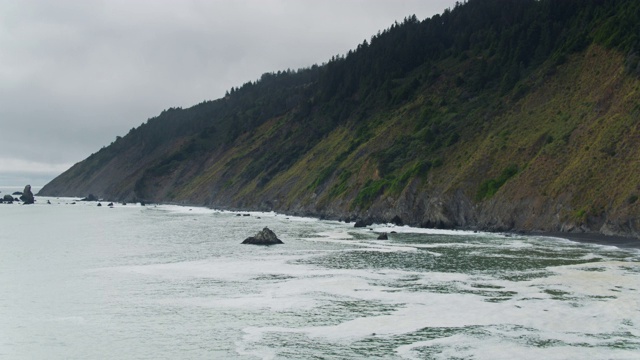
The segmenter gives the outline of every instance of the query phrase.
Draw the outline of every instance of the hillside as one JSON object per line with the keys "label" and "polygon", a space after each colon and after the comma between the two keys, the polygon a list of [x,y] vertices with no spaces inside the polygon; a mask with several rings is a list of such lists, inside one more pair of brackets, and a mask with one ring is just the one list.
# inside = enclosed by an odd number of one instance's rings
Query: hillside
{"label": "hillside", "polygon": [[477,0],[466,2],[422,22],[411,16],[372,37],[344,56],[334,56],[328,63],[300,70],[264,74],[261,79],[230,90],[224,98],[195,105],[188,109],[169,109],[80,162],[45,186],[38,195],[63,196],[85,196],[90,193],[112,199],[186,203],[223,208],[273,210],[294,214],[397,221],[419,226],[503,230],[596,232],[640,237],[640,32],[640,1],[519,1]]}

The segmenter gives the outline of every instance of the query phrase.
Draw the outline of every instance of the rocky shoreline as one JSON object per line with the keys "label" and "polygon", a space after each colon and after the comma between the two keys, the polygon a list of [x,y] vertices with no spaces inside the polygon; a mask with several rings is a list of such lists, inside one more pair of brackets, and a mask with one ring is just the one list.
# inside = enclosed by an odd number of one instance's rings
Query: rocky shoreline
{"label": "rocky shoreline", "polygon": [[[289,216],[299,216],[316,218],[322,220],[332,220],[353,223],[355,227],[369,227],[375,224],[393,224],[397,226],[405,225],[416,228],[488,232],[488,233],[552,237],[578,242],[620,247],[625,248],[640,248],[640,238],[629,235],[607,234],[596,232],[584,227],[563,227],[563,231],[532,231],[519,229],[514,227],[500,226],[479,226],[475,225],[458,226],[442,221],[437,221],[418,224],[411,221],[406,221],[397,215],[391,218],[371,216],[366,217],[352,216],[343,216],[313,211],[283,211],[261,207],[247,207],[241,208],[218,206],[206,206],[210,208],[231,211],[274,211]],[[172,203],[176,205],[191,206],[184,203]]]}
{"label": "rocky shoreline", "polygon": [[[322,220],[329,220],[340,221],[348,223],[353,223],[355,227],[369,227],[375,224],[392,224],[398,226],[404,225],[417,228],[424,228],[486,232],[500,234],[506,234],[530,236],[540,236],[564,239],[577,242],[619,247],[622,248],[635,248],[640,249],[640,238],[629,236],[603,234],[598,232],[592,232],[583,229],[571,231],[524,231],[512,228],[497,228],[465,226],[448,226],[444,223],[425,224],[431,226],[423,226],[410,223],[405,223],[398,215],[388,220],[382,218],[370,217],[363,218],[355,216],[337,216],[329,214],[307,211],[279,211],[275,209],[270,209],[249,207],[241,208],[218,206],[204,206],[212,209],[242,212],[251,211],[274,211],[283,215],[290,216],[310,217]],[[169,202],[168,203],[160,202],[162,204],[167,204],[185,206],[202,206],[197,204]]]}
{"label": "rocky shoreline", "polygon": [[[500,234],[509,234],[531,236],[540,236],[560,238],[572,241],[626,248],[640,248],[640,238],[617,234],[613,235],[596,232],[584,227],[562,227],[563,231],[530,231],[502,225],[498,226],[486,226],[470,223],[463,225],[456,225],[449,221],[430,221],[418,224],[413,221],[404,219],[397,215],[391,217],[370,215],[366,216],[350,215],[343,214],[339,211],[331,211],[327,212],[307,209],[300,207],[294,210],[288,209],[280,209],[264,204],[260,206],[245,206],[241,207],[212,204],[203,205],[187,201],[177,202],[153,201],[148,203],[184,206],[206,207],[211,209],[240,212],[252,211],[267,212],[273,211],[286,216],[296,216],[316,218],[322,220],[332,220],[353,223],[355,227],[369,227],[375,224],[393,224],[397,226],[405,225],[417,228],[426,228],[486,232]],[[93,200],[98,198],[91,195],[80,200]],[[129,200],[133,203],[138,202],[145,203],[145,201],[137,200]],[[100,201],[110,201],[105,198]]]}

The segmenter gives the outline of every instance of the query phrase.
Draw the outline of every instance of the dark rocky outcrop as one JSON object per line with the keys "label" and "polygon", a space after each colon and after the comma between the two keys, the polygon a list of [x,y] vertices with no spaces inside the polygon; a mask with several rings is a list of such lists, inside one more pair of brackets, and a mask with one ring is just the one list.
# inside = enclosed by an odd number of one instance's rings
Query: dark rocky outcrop
{"label": "dark rocky outcrop", "polygon": [[245,239],[242,243],[243,244],[266,245],[284,244],[280,239],[278,239],[274,232],[269,229],[270,228],[265,227],[262,231],[258,232],[255,236]]}
{"label": "dark rocky outcrop", "polygon": [[403,220],[397,215],[392,218],[391,223],[396,225],[399,226],[403,226],[404,224]]}
{"label": "dark rocky outcrop", "polygon": [[13,196],[8,194],[5,194],[3,198],[4,202],[13,202],[14,200]]}
{"label": "dark rocky outcrop", "polygon": [[83,201],[98,201],[99,199],[93,194],[89,194],[88,196],[80,200]]}
{"label": "dark rocky outcrop", "polygon": [[367,219],[360,219],[355,222],[354,227],[357,228],[363,228],[369,226],[370,226],[374,223],[373,219],[369,218]]}
{"label": "dark rocky outcrop", "polygon": [[33,204],[35,201],[34,196],[31,190],[31,186],[30,185],[26,185],[22,195],[20,196],[20,200],[22,200],[24,205]]}
{"label": "dark rocky outcrop", "polygon": [[377,240],[388,240],[388,234],[386,233],[381,233],[377,238]]}

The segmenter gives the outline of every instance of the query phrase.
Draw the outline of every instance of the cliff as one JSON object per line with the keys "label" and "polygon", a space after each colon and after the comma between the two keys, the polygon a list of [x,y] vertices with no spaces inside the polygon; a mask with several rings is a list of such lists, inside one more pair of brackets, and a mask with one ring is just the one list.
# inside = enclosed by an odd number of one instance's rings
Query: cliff
{"label": "cliff", "polygon": [[640,5],[633,1],[593,1],[469,1],[421,23],[412,16],[371,38],[346,55],[334,57],[328,63],[300,70],[265,74],[261,79],[230,90],[225,98],[200,104],[188,109],[169,109],[77,164],[45,186],[38,195],[61,196],[83,196],[89,193],[113,199],[187,203],[223,208],[268,210],[325,217],[394,220],[417,226],[502,230],[593,232],[640,237],[640,47],[638,39]]}

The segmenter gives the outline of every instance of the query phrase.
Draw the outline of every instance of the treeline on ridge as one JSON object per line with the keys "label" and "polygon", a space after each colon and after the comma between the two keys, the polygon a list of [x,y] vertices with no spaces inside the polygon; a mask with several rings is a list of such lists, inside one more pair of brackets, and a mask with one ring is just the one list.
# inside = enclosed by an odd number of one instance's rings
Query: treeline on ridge
{"label": "treeline on ridge", "polygon": [[[574,55],[595,44],[624,54],[626,75],[640,78],[640,2],[631,0],[468,0],[423,21],[411,15],[359,44],[346,54],[336,55],[325,63],[301,69],[265,73],[261,78],[230,89],[223,98],[203,102],[187,109],[171,108],[154,117],[89,157],[77,169],[88,179],[107,163],[132,148],[144,154],[160,154],[133,175],[135,196],[142,199],[155,197],[167,178],[188,180],[190,164],[203,164],[219,154],[226,153],[224,169],[215,172],[218,183],[224,183],[227,189],[250,191],[268,188],[277,177],[290,169],[338,129],[347,129],[349,134],[307,172],[303,185],[308,192],[319,193],[318,202],[344,197],[349,203],[349,209],[355,212],[366,210],[383,194],[397,197],[414,178],[426,179],[434,169],[446,167],[450,149],[472,139],[492,121],[550,77]],[[488,199],[526,167],[525,161],[501,164],[470,190],[476,203]],[[375,176],[368,179],[359,178],[358,170],[349,164],[363,156],[376,167]],[[571,129],[558,128],[554,137],[550,133],[540,137],[540,144],[569,141]],[[244,144],[260,128],[269,140],[250,146]],[[502,131],[495,140],[507,146],[511,133]],[[385,124],[402,117],[397,128],[386,128]],[[388,137],[373,144],[370,140],[382,132]],[[558,117],[568,117],[558,109]]]}

